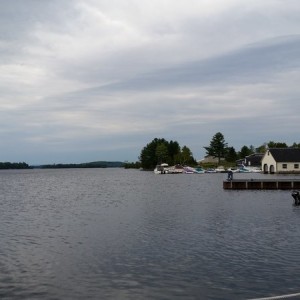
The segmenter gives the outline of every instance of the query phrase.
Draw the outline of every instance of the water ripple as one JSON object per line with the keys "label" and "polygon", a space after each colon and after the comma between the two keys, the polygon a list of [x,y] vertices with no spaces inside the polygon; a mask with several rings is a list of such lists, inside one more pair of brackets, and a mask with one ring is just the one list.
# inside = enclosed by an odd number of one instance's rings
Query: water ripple
{"label": "water ripple", "polygon": [[0,226],[0,299],[100,299],[133,299],[243,299],[298,292],[300,234],[299,229],[300,209],[293,207],[289,191],[223,191],[222,186],[223,174],[153,176],[152,172],[116,169],[69,170],[31,170],[0,172],[0,207],[1,211]]}

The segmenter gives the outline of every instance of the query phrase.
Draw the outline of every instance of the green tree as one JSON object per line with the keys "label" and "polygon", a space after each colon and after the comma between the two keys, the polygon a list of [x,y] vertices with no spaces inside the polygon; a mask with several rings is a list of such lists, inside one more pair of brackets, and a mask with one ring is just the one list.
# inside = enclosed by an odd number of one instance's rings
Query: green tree
{"label": "green tree", "polygon": [[142,149],[140,154],[139,159],[141,163],[141,166],[142,168],[147,170],[154,169],[157,163],[158,163],[157,159],[156,150],[158,145],[161,144],[166,143],[168,142],[164,139],[161,139],[155,138]]}
{"label": "green tree", "polygon": [[213,137],[210,143],[210,146],[206,147],[203,147],[207,150],[206,151],[207,154],[218,158],[218,163],[220,163],[221,158],[226,156],[227,151],[227,144],[225,141],[223,134],[221,132],[217,132]]}
{"label": "green tree", "polygon": [[287,144],[283,142],[278,142],[270,141],[268,144],[268,148],[288,148]]}
{"label": "green tree", "polygon": [[254,153],[252,149],[245,145],[241,148],[241,149],[238,156],[239,156],[240,159],[244,159],[245,157],[250,155]]}
{"label": "green tree", "polygon": [[181,149],[178,142],[176,141],[172,141],[172,139],[169,143],[168,147],[169,159],[167,162],[169,165],[172,165],[176,163],[178,163],[180,162],[175,160],[179,153],[180,154]]}
{"label": "green tree", "polygon": [[264,144],[256,148],[256,152],[259,153],[265,153],[267,149],[267,143],[264,143]]}
{"label": "green tree", "polygon": [[256,148],[252,145],[250,145],[249,148],[251,152],[251,154],[254,154],[256,152]]}
{"label": "green tree", "polygon": [[183,146],[182,150],[181,151],[181,162],[183,165],[190,164],[195,164],[196,162],[191,151],[187,146]]}
{"label": "green tree", "polygon": [[168,148],[166,144],[167,143],[159,143],[156,148],[155,155],[156,153],[157,162],[161,163],[165,161],[168,157]]}
{"label": "green tree", "polygon": [[292,148],[300,148],[300,143],[298,143],[294,142],[291,147]]}
{"label": "green tree", "polygon": [[234,147],[229,147],[226,154],[225,158],[227,162],[235,162],[238,158],[238,156]]}

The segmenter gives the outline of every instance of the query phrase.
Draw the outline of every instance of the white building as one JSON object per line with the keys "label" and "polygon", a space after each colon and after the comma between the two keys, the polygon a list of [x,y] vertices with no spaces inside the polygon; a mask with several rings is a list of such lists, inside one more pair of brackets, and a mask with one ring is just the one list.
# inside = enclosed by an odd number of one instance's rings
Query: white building
{"label": "white building", "polygon": [[266,151],[263,157],[261,163],[263,172],[272,174],[275,173],[300,173],[300,148],[271,148]]}

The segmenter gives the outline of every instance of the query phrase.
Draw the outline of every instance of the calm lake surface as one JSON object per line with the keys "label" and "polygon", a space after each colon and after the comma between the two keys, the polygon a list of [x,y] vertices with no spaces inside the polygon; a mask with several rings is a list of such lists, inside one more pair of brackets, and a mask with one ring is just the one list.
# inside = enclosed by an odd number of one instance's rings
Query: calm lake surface
{"label": "calm lake surface", "polygon": [[[300,207],[294,207],[290,191],[224,191],[221,185],[227,174],[155,175],[151,172],[117,169],[65,169],[61,170],[28,170],[0,171],[0,299],[241,299],[248,299],[300,292]],[[243,177],[256,178],[262,174],[234,174],[235,178]]]}

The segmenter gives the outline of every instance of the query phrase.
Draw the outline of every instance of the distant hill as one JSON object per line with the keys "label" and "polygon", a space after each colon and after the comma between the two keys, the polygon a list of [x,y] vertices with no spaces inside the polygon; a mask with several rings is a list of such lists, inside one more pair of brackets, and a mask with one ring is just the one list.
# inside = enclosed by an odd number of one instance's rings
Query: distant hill
{"label": "distant hill", "polygon": [[122,162],[116,161],[110,162],[112,161],[98,161],[94,162],[90,162],[77,164],[48,164],[39,166],[35,166],[35,168],[51,169],[63,168],[119,168],[124,167],[124,163]]}

